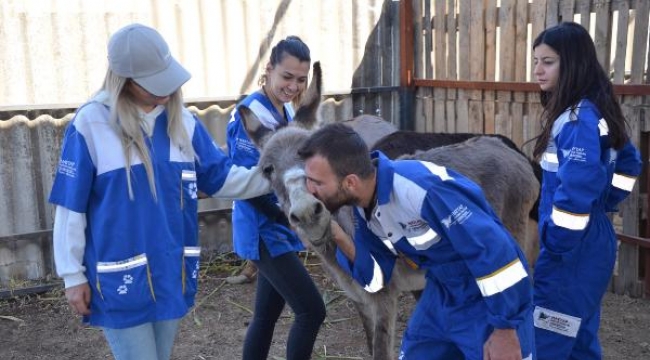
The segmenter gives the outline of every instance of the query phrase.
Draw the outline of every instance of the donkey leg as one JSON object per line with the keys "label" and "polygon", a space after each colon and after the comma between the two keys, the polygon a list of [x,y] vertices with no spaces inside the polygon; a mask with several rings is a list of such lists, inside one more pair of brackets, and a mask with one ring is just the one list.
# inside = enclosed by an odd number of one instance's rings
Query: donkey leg
{"label": "donkey leg", "polygon": [[387,360],[395,358],[394,347],[394,341],[396,325],[397,311],[397,300],[399,292],[389,288],[384,292],[373,296],[376,303],[376,319],[375,317],[373,360]]}
{"label": "donkey leg", "polygon": [[540,250],[539,246],[539,241],[538,224],[535,220],[529,219],[527,225],[526,237],[528,246],[529,246],[526,253],[526,256],[529,262],[531,269],[534,269],[535,264]]}
{"label": "donkey leg", "polygon": [[[374,313],[377,311],[373,311],[374,307],[371,302],[367,301],[359,302],[353,300],[353,304],[355,305],[363,326],[365,334],[368,350],[371,356],[373,353],[374,344],[373,346],[374,337],[375,319]],[[371,296],[371,294],[367,294],[367,298]]]}
{"label": "donkey leg", "polygon": [[512,208],[516,208],[520,210],[512,213],[511,218],[512,223],[509,229],[522,250],[525,256],[529,266],[529,271],[533,269],[535,264],[538,252],[538,239],[536,222],[529,217],[530,208],[532,207],[533,202],[526,199],[518,199],[521,206]]}

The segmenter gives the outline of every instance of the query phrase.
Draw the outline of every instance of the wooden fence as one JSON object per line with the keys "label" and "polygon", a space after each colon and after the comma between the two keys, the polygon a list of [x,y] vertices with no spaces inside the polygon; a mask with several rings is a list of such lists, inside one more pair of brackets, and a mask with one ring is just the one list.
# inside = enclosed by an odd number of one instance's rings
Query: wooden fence
{"label": "wooden fence", "polygon": [[[481,1],[459,0],[408,0],[401,3],[401,18],[413,20],[402,24],[402,85],[412,88],[414,109],[411,127],[421,132],[470,132],[503,134],[513,139],[529,155],[533,147],[525,143],[539,133],[541,109],[538,86],[532,82],[531,41],[545,28],[563,21],[576,21],[588,29],[596,45],[599,61],[611,75],[625,115],[630,124],[633,141],[642,149],[645,163],[648,159],[646,148],[649,126],[647,109],[650,98],[650,87],[647,83],[648,27],[650,1],[598,0],[487,0]],[[623,235],[624,242],[620,245],[618,266],[612,281],[612,291],[638,296],[650,290],[641,280],[650,263],[642,263],[644,241],[627,241]],[[650,235],[644,228],[646,223],[645,204],[648,177],[644,175],[632,195],[624,203],[621,210],[622,218],[619,231],[628,236]]]}

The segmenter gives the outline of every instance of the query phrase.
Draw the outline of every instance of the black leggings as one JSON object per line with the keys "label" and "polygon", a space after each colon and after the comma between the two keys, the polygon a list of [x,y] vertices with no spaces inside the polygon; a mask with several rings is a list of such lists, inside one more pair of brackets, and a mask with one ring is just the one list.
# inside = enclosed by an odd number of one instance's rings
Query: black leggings
{"label": "black leggings", "polygon": [[248,328],[244,345],[243,354],[243,360],[266,360],[268,355],[276,322],[283,310],[285,303],[288,303],[295,315],[295,319],[290,331],[287,342],[286,360],[303,360],[310,359],[318,332],[325,318],[326,312],[324,303],[321,295],[296,253],[292,252],[286,253],[276,257],[271,257],[262,240],[259,240],[260,260],[254,261],[259,270],[254,313],[253,319]]}

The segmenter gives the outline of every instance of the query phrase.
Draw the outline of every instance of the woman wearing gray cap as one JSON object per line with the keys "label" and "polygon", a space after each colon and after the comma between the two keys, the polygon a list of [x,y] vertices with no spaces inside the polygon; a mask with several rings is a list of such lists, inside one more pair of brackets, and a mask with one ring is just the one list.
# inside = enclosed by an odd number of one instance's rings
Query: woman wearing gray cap
{"label": "woman wearing gray cap", "polygon": [[49,200],[56,206],[54,230],[54,254],[58,274],[64,279],[68,302],[75,312],[82,315],[85,323],[101,327],[116,359],[169,359],[180,319],[194,303],[200,254],[197,219],[197,191],[223,198],[249,198],[270,192],[269,184],[255,168],[249,169],[233,165],[229,158],[215,144],[205,128],[183,105],[180,87],[192,77],[171,55],[165,41],[155,29],[138,24],[131,24],[114,33],[108,44],[108,68],[102,89],[80,108],[66,130],[60,161]]}

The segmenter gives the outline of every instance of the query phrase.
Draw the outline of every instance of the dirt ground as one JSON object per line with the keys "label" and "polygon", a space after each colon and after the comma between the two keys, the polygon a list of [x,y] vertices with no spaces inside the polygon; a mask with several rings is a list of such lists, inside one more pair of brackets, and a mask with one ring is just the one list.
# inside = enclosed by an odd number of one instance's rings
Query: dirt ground
{"label": "dirt ground", "polygon": [[[71,314],[64,300],[62,289],[57,289],[47,293],[0,301],[0,360],[39,359],[110,359],[111,355],[100,331],[82,325],[77,317]],[[238,271],[240,262],[227,256],[211,260],[203,267],[197,304],[193,311],[183,319],[173,352],[173,359],[241,359],[241,349],[254,298],[255,284],[233,285],[224,282],[225,277]],[[327,306],[327,319],[319,334],[312,359],[369,359],[364,334],[353,305],[324,273],[315,257],[306,257],[306,263],[314,280],[320,288]],[[601,331],[600,335],[606,359],[628,360],[637,359],[650,359],[650,301],[615,295],[607,294],[604,301]],[[286,309],[277,327],[269,359],[283,360],[287,333],[292,320],[292,313]],[[405,294],[402,299],[396,344],[398,343],[414,301],[409,294]]]}

